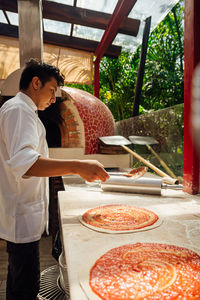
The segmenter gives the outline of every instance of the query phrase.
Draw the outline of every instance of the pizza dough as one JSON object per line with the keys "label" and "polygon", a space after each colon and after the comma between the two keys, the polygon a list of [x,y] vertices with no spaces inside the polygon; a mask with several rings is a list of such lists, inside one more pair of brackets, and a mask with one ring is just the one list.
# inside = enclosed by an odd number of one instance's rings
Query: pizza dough
{"label": "pizza dough", "polygon": [[148,167],[141,166],[143,167],[139,167],[131,170],[129,173],[123,174],[123,176],[129,177],[133,177],[131,178],[136,179],[143,176],[147,171],[148,169]]}
{"label": "pizza dough", "polygon": [[158,217],[155,213],[149,210],[143,208],[127,205],[106,205],[104,206],[97,207],[87,210],[83,215],[79,217],[80,222],[87,227],[96,231],[107,233],[128,233],[147,230],[160,226],[162,222],[162,219]]}
{"label": "pizza dough", "polygon": [[200,291],[200,256],[192,250],[182,247],[173,245],[156,243],[137,243],[135,244],[129,244],[114,248],[105,253],[97,260],[83,267],[80,274],[80,283],[88,298],[92,300],[100,299],[113,300],[128,300],[133,299],[142,300],[165,299],[169,300],[176,299],[186,299],[188,300],[199,299]]}

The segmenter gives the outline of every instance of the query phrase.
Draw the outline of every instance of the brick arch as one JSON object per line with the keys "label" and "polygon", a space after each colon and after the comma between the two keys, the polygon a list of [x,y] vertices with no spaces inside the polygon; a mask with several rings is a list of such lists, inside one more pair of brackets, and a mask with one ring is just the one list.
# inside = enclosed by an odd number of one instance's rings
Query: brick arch
{"label": "brick arch", "polygon": [[84,128],[83,123],[80,117],[77,109],[73,102],[74,102],[73,99],[63,92],[62,93],[62,100],[65,100],[61,103],[60,108],[61,112],[61,116],[63,120],[62,124],[60,125],[61,139],[61,147],[68,148],[84,148],[85,143],[85,139]]}

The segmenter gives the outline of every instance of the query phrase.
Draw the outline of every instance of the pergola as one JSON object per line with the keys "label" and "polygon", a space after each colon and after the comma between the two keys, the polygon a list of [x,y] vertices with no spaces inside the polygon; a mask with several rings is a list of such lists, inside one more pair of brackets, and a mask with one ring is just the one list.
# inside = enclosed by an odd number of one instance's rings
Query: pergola
{"label": "pergola", "polygon": [[[138,38],[142,31],[142,21],[148,16],[155,13],[154,4],[161,7],[163,11],[162,16],[163,18],[178,0],[165,1],[167,0],[158,1],[140,0],[87,1],[71,0],[60,1],[56,0],[52,1],[44,0],[32,0],[32,2],[41,2],[42,7],[43,29],[43,41],[48,44],[63,47],[71,48],[93,53],[95,57],[94,66],[94,93],[98,98],[99,92],[99,65],[101,58],[105,55],[112,57],[118,57],[123,47],[120,43],[121,39],[126,46],[137,47],[141,41],[141,36]],[[184,127],[184,148],[183,171],[183,181],[184,191],[193,194],[198,193],[199,187],[199,160],[194,147],[190,128],[191,108],[191,85],[193,73],[196,66],[200,60],[200,4],[199,0],[185,0],[185,87],[184,112],[185,116]],[[0,23],[0,35],[15,38],[19,38],[18,24],[12,23],[8,13],[18,13],[18,4],[24,5],[27,0],[0,0],[0,7],[1,13],[6,21]],[[50,32],[44,28],[45,23],[44,19],[52,21],[63,22],[70,24],[68,35],[64,35],[57,32]],[[90,28],[102,31],[98,41],[92,40],[87,36],[89,31],[81,31],[81,26]],[[93,8],[101,2],[107,7],[112,4],[112,9],[110,13],[84,7],[85,3],[93,4]],[[134,8],[138,5],[142,6],[143,2],[143,8],[138,15],[134,13]],[[155,28],[157,22],[153,22],[151,30]],[[158,18],[157,23],[161,22]]]}
{"label": "pergola", "polygon": [[[0,29],[1,35],[12,38],[19,38],[20,56],[20,67],[24,62],[25,54],[28,48],[42,48],[43,44],[57,47],[62,47],[62,52],[64,48],[75,49],[87,53],[91,53],[95,56],[94,65],[94,93],[98,98],[99,94],[99,64],[102,56],[118,57],[122,49],[127,49],[133,52],[142,42],[143,33],[146,19],[151,16],[151,25],[150,32],[154,29],[179,0],[162,0],[158,2],[154,0],[149,3],[149,0],[100,0],[96,1],[92,0],[29,0],[0,0]],[[42,36],[42,41],[40,45],[33,30],[36,30],[37,25],[37,35],[40,30],[39,26],[41,26]],[[37,57],[42,55],[32,50],[32,53]],[[22,13],[28,15],[27,19],[20,17]]]}

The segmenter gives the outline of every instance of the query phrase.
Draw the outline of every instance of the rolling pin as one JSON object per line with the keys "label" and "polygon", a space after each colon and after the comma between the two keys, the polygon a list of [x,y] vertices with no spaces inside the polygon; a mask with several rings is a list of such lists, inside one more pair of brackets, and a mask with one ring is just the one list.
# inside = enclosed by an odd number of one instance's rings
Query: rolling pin
{"label": "rolling pin", "polygon": [[109,179],[104,182],[101,182],[101,187],[103,191],[125,192],[130,193],[150,194],[161,195],[162,188],[163,189],[182,190],[183,186],[181,185],[169,185],[162,182],[162,179],[158,178],[152,178],[142,177],[135,179],[128,177],[113,175],[111,175]]}

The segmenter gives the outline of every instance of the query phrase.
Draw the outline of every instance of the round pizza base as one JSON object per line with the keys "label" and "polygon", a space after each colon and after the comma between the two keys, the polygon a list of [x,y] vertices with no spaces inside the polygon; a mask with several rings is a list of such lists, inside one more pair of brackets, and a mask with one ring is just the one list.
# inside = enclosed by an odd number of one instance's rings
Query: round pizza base
{"label": "round pizza base", "polygon": [[158,216],[158,220],[153,224],[148,226],[148,225],[142,228],[129,230],[114,230],[106,229],[94,226],[91,225],[87,223],[82,219],[82,215],[81,215],[78,217],[80,222],[85,226],[88,227],[88,228],[98,232],[112,234],[130,233],[144,231],[150,230],[160,226],[163,222],[163,220],[160,216],[156,214]]}
{"label": "round pizza base", "polygon": [[[98,259],[107,252],[111,250],[112,249],[120,247],[127,244],[133,244],[131,243],[127,243],[125,244],[121,244],[119,245],[106,250],[103,253],[101,250],[101,254],[97,254],[97,253],[92,257],[84,264],[82,266],[80,269],[79,274],[79,283],[85,294],[87,298],[87,299],[92,300],[101,300],[101,299],[97,294],[93,292],[89,284],[90,275],[90,271],[93,266]],[[151,242],[147,241],[149,242],[139,242],[142,243],[158,243],[162,244],[171,245],[179,247],[183,247],[193,251],[194,252],[199,255],[200,255],[200,249],[198,249],[189,245],[180,244],[174,243],[170,243],[158,241],[157,242],[155,241]]]}
{"label": "round pizza base", "polygon": [[[97,300],[101,299],[97,294],[93,292],[89,284],[90,270],[90,269],[92,266],[90,268],[89,265],[92,262],[88,262],[88,265],[83,265],[79,273],[79,283],[85,294],[87,298],[87,299],[92,300]],[[94,261],[93,262],[94,264]]]}

